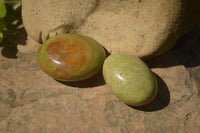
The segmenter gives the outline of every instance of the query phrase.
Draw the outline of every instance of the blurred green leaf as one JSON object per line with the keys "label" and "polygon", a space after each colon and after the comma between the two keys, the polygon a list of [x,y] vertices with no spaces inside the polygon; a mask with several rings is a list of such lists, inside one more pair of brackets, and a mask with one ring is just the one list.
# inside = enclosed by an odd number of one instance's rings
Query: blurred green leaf
{"label": "blurred green leaf", "polygon": [[4,18],[6,14],[6,8],[2,0],[0,0],[0,18]]}
{"label": "blurred green leaf", "polygon": [[3,38],[3,34],[0,30],[0,44],[2,42]]}

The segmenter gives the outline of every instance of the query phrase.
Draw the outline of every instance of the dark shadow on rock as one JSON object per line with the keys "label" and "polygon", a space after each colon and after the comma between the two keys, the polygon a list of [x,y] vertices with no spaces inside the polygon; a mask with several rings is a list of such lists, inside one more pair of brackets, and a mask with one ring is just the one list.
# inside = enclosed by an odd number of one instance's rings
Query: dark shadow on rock
{"label": "dark shadow on rock", "polygon": [[23,45],[24,45],[26,44],[25,40],[26,42],[27,35],[24,28],[19,28],[21,29],[16,29],[15,32],[6,37],[0,45],[0,47],[4,47],[3,48],[1,52],[2,55],[7,58],[13,58],[13,59],[17,58],[17,51],[18,53],[17,46],[18,44]]}
{"label": "dark shadow on rock", "polygon": [[112,54],[104,47],[103,47],[105,51],[106,55],[106,57],[110,56]]}
{"label": "dark shadow on rock", "polygon": [[186,67],[192,67],[199,66],[200,64],[200,22],[193,31],[186,35],[182,37],[178,40],[176,44],[171,50],[166,53],[151,59],[144,61],[152,68],[164,68],[174,66],[183,65]]}
{"label": "dark shadow on rock", "polygon": [[95,87],[100,86],[105,84],[105,81],[104,81],[102,73],[99,73],[90,78],[86,80],[74,82],[65,82],[56,80],[59,82],[65,85],[67,85],[73,87],[84,88]]}
{"label": "dark shadow on rock", "polygon": [[157,75],[154,73],[156,76],[158,84],[158,91],[157,95],[154,100],[150,103],[146,105],[137,107],[131,106],[129,107],[139,110],[149,112],[155,111],[163,109],[168,106],[168,105],[170,101],[170,93],[168,88],[164,81]]}
{"label": "dark shadow on rock", "polygon": [[3,47],[2,51],[2,55],[7,58],[12,58],[13,59],[18,57],[16,56],[18,51],[15,45],[13,44],[7,44]]}

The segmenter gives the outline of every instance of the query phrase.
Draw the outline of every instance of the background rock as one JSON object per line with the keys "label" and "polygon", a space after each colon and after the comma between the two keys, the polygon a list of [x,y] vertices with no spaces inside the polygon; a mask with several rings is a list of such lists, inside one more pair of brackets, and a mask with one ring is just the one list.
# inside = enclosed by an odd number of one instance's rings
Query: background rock
{"label": "background rock", "polygon": [[[153,59],[146,61],[153,71],[157,76],[159,88],[157,97],[153,102],[143,107],[134,108],[127,105],[117,99],[109,90],[105,84],[101,74],[86,81],[71,83],[62,83],[55,80],[43,73],[36,64],[36,52],[40,45],[29,38],[26,42],[26,46],[23,38],[27,36],[23,32],[19,33],[21,37],[18,37],[18,43],[14,42],[18,47],[21,46],[17,54],[17,58],[14,59],[9,56],[0,55],[0,77],[1,81],[0,86],[0,132],[5,133],[40,133],[87,132],[94,132],[103,133],[107,132],[126,133],[132,132],[143,133],[161,133],[165,132],[198,133],[200,129],[200,62],[200,55],[199,51],[200,47],[200,24],[196,29],[186,36],[178,41],[176,46],[170,51]],[[4,46],[8,43],[4,42],[0,46],[1,51],[8,52],[6,55],[13,54],[9,51],[4,50]],[[34,48],[36,50],[30,50]]]}
{"label": "background rock", "polygon": [[96,4],[96,0],[75,0],[77,1],[72,0],[68,1],[64,0],[58,2],[54,2],[47,0],[39,1],[41,0],[34,0],[30,1],[22,0],[23,9],[22,15],[24,24],[29,35],[34,39],[38,41],[43,42],[49,37],[59,34],[67,32],[81,24],[84,19],[93,11]]}
{"label": "background rock", "polygon": [[[181,0],[108,0],[89,0],[85,1],[81,0],[73,1],[74,0],[68,1],[62,0],[59,2],[49,2],[49,0],[28,0],[30,1],[22,0],[22,15],[25,28],[28,34],[37,41],[42,42],[51,37],[57,34],[66,33],[64,32],[76,33],[91,36],[103,45],[110,53],[125,52],[141,57],[149,57],[161,54],[172,47],[181,33],[183,21],[183,17],[185,9],[184,6],[186,2]],[[189,8],[193,8],[192,4]]]}

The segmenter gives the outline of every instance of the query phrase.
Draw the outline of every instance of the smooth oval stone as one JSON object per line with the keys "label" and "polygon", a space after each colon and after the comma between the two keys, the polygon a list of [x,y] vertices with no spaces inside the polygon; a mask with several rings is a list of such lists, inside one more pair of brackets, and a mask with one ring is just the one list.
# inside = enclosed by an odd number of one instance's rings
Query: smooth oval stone
{"label": "smooth oval stone", "polygon": [[104,62],[103,67],[103,75],[106,83],[112,92],[121,100],[127,104],[133,106],[141,106],[149,103],[154,99],[157,94],[157,81],[154,75],[146,64],[140,59],[139,58],[129,54],[123,53],[116,53],[118,54],[113,54],[108,57]]}
{"label": "smooth oval stone", "polygon": [[61,34],[63,35],[58,35],[51,38],[44,43],[40,48],[37,54],[37,62],[41,69],[46,73],[52,77],[58,80],[63,81],[77,81],[84,80],[94,75],[100,71],[102,67],[103,63],[104,60],[106,56],[104,48],[96,41],[93,39],[89,37],[81,35],[73,34]]}

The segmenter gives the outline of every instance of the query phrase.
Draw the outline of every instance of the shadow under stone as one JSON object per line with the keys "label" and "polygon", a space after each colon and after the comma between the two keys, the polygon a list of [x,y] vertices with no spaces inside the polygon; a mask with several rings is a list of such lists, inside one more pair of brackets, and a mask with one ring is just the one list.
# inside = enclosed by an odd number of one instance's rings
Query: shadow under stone
{"label": "shadow under stone", "polygon": [[55,80],[65,85],[67,85],[73,87],[84,88],[95,87],[100,86],[105,84],[105,82],[102,74],[101,72],[97,74],[88,79],[81,81],[71,82],[67,82]]}
{"label": "shadow under stone", "polygon": [[137,107],[133,106],[129,106],[132,108],[143,111],[150,112],[160,110],[168,106],[168,105],[170,101],[170,93],[168,88],[164,81],[156,74],[154,73],[156,77],[158,84],[158,91],[157,95],[154,100],[150,103],[146,105]]}

